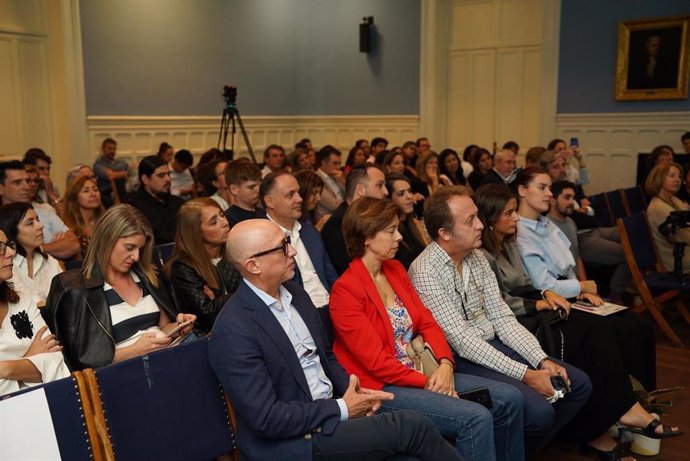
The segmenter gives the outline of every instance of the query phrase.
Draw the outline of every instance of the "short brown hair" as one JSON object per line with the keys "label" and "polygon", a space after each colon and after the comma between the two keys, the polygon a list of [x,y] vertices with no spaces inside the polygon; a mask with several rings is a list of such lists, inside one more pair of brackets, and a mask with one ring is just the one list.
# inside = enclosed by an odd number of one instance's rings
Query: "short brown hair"
{"label": "short brown hair", "polygon": [[649,174],[645,182],[645,191],[648,195],[653,196],[657,195],[660,191],[666,178],[673,167],[677,168],[682,178],[685,170],[677,163],[662,163],[654,167]]}
{"label": "short brown hair", "polygon": [[546,150],[543,146],[536,146],[528,149],[525,156],[525,164],[530,163],[535,165],[539,164],[539,160],[541,156]]}
{"label": "short brown hair", "polygon": [[243,160],[238,159],[228,163],[225,170],[225,179],[227,185],[240,185],[247,181],[261,181],[261,170],[253,163]]}
{"label": "short brown hair", "polygon": [[450,229],[453,227],[453,217],[447,202],[453,197],[467,195],[465,187],[461,186],[447,186],[438,189],[438,191],[425,200],[424,209],[424,220],[427,231],[432,240],[437,240],[439,236],[438,233],[441,228]]}
{"label": "short brown hair", "polygon": [[363,197],[354,201],[348,208],[343,219],[342,230],[344,235],[347,252],[351,258],[361,258],[365,253],[365,241],[387,227],[398,215],[398,207],[388,199],[381,199],[370,197]]}

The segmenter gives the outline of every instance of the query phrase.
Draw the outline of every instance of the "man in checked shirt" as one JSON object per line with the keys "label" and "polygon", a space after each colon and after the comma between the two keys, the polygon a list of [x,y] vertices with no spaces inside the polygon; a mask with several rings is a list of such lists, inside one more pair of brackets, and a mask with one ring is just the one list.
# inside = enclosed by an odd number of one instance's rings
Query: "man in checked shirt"
{"label": "man in checked shirt", "polygon": [[[581,370],[547,356],[534,336],[517,321],[512,311],[503,300],[494,274],[480,250],[482,225],[477,215],[477,209],[470,197],[465,194],[463,188],[454,186],[439,189],[425,204],[424,218],[426,227],[433,241],[410,266],[409,275],[422,301],[432,312],[456,354],[456,371],[475,375],[512,384],[522,392],[525,400],[524,421],[526,449],[528,458],[543,448],[577,413],[589,397],[591,386],[588,376]],[[559,375],[571,384],[571,392],[554,403],[548,401],[555,393],[550,377]]]}

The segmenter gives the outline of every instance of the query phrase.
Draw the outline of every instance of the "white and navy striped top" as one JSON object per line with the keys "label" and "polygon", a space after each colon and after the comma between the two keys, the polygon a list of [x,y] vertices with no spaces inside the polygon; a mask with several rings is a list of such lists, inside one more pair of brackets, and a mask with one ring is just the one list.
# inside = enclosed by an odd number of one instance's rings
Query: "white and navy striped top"
{"label": "white and navy striped top", "polygon": [[117,349],[133,345],[144,333],[153,332],[163,336],[163,333],[158,326],[160,315],[160,309],[148,290],[135,273],[130,272],[132,277],[142,291],[142,295],[135,305],[131,305],[124,301],[116,291],[108,284],[104,283],[104,292],[110,309],[114,337]]}

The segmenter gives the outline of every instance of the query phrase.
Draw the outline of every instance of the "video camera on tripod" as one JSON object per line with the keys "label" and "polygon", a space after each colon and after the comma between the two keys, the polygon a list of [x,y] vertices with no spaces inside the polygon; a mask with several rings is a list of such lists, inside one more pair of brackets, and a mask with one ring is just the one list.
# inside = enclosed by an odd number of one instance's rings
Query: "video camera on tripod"
{"label": "video camera on tripod", "polygon": [[236,128],[235,123],[236,119],[238,123],[247,149],[252,161],[256,164],[257,162],[240,114],[236,105],[237,95],[237,87],[233,85],[225,85],[222,93],[225,103],[219,131],[218,148],[223,151],[227,151],[227,138],[229,130],[231,134],[231,150],[232,154],[231,158],[234,157],[235,137]]}
{"label": "video camera on tripod", "polygon": [[[672,211],[663,223],[658,226],[658,230],[663,236],[668,237],[674,236],[680,228],[686,228],[690,227],[690,210],[681,210],[679,211]],[[679,242],[675,240],[673,252],[674,260],[674,273],[679,280],[683,281],[683,260],[686,244],[685,242]]]}

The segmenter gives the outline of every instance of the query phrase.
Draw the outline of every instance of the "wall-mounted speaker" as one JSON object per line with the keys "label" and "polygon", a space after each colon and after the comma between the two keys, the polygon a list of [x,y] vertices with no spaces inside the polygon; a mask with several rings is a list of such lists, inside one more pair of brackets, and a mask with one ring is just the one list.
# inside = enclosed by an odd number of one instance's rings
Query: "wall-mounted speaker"
{"label": "wall-mounted speaker", "polygon": [[359,26],[359,51],[365,53],[369,53],[371,50],[371,39],[372,27],[375,19],[371,16],[363,18],[363,22]]}

